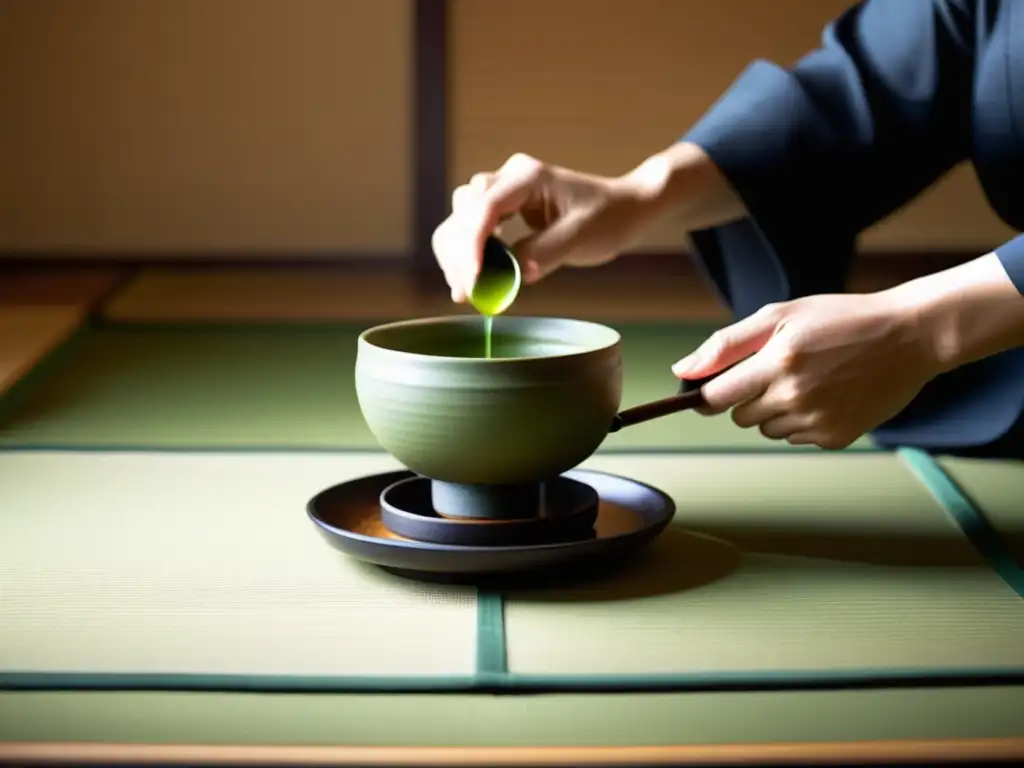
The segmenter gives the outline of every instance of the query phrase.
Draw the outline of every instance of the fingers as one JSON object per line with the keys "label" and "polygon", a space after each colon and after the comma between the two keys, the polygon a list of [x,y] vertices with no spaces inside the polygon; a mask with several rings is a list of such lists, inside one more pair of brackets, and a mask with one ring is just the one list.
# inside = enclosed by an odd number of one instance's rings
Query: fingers
{"label": "fingers", "polygon": [[784,440],[793,445],[813,445],[826,450],[841,450],[854,443],[861,433],[844,421],[845,401],[827,390],[828,381],[824,380],[826,391],[822,390],[823,378],[813,366],[808,367],[806,352],[800,348],[793,335],[783,331],[769,340],[760,350],[706,383],[700,388],[708,405],[698,411],[709,416],[730,411],[735,424],[743,429],[757,428],[764,437],[773,440]]}
{"label": "fingers", "polygon": [[452,214],[434,235],[433,246],[437,260],[451,289],[453,301],[464,302],[478,274],[482,246],[476,232],[463,221],[466,212],[478,207],[480,199],[493,184],[497,177],[496,173],[476,173],[467,184],[457,187],[452,194]]}
{"label": "fingers", "polygon": [[572,253],[586,234],[584,228],[571,216],[557,220],[549,227],[529,234],[514,244],[513,248],[520,258],[523,271],[523,278],[526,285],[538,282],[557,270],[566,254]]}
{"label": "fingers", "polygon": [[454,301],[464,301],[476,280],[479,270],[486,238],[497,230],[502,221],[516,214],[535,192],[546,175],[544,163],[525,155],[514,155],[495,173],[477,173],[467,183],[454,190],[452,197],[452,213],[436,230],[431,241],[436,259],[450,287]]}
{"label": "fingers", "polygon": [[715,414],[724,412],[763,395],[770,385],[773,375],[769,357],[755,354],[702,386],[701,390],[707,404],[703,410],[707,413]]}
{"label": "fingers", "polygon": [[[802,406],[802,391],[794,385],[793,381],[785,377],[776,361],[770,365],[768,373],[768,384],[760,394],[736,405],[732,413],[733,422],[742,428],[765,425],[781,418],[789,431],[775,437],[785,437],[790,433],[799,429],[807,429],[813,424],[813,418]],[[772,430],[777,430],[778,424]]]}
{"label": "fingers", "polygon": [[745,405],[743,409],[749,406],[762,406],[765,412],[775,413],[765,417],[754,414],[754,408],[738,417],[734,410],[733,421],[743,428],[757,427],[760,433],[766,438],[772,440],[784,440],[794,445],[807,444],[821,445],[824,437],[815,433],[815,419],[812,415],[805,413],[778,412],[778,409],[766,403],[762,405],[761,399]]}
{"label": "fingers", "polygon": [[497,177],[496,173],[484,172],[473,174],[470,180],[469,185],[471,188],[481,193],[484,192],[492,186]]}
{"label": "fingers", "polygon": [[773,440],[784,440],[792,445],[812,445],[828,450],[840,450],[846,448],[853,443],[855,439],[843,439],[833,433],[820,428],[821,419],[819,414],[800,411],[791,411],[768,391],[765,395],[742,405],[734,409],[732,416],[735,423],[742,428],[756,427],[764,437]]}
{"label": "fingers", "polygon": [[782,305],[770,304],[746,318],[716,332],[703,343],[695,352],[679,361],[673,367],[673,371],[680,379],[695,379],[713,375],[749,357],[760,350],[773,335],[781,319],[783,310]]}
{"label": "fingers", "polygon": [[767,388],[764,393],[752,399],[735,406],[731,414],[733,422],[738,426],[745,429],[764,424],[771,420],[785,415],[785,408],[776,398],[772,398],[772,388]]}
{"label": "fingers", "polygon": [[811,420],[806,414],[792,414],[786,413],[768,419],[756,425],[763,436],[773,440],[787,440],[796,434],[806,431],[812,427]]}
{"label": "fingers", "polygon": [[818,429],[800,431],[790,435],[786,439],[790,445],[812,445],[824,450],[833,451],[843,450],[854,444],[860,437],[843,437],[831,432]]}
{"label": "fingers", "polygon": [[471,202],[480,198],[493,184],[497,175],[493,173],[476,173],[468,183],[455,189],[452,196],[452,212],[464,211]]}
{"label": "fingers", "polygon": [[774,440],[788,440],[794,436],[813,430],[816,425],[816,420],[813,414],[793,409],[793,400],[785,394],[785,388],[773,383],[761,394],[734,407],[731,416],[734,423],[741,428],[747,429],[757,427],[764,437]]}
{"label": "fingers", "polygon": [[474,213],[480,217],[480,225],[489,232],[506,216],[513,215],[529,200],[548,173],[546,166],[539,160],[524,154],[516,154],[509,158],[496,174],[481,196],[481,205]]}
{"label": "fingers", "polygon": [[473,262],[480,257],[475,256],[472,248],[466,248],[466,238],[458,232],[453,218],[451,216],[434,231],[432,238],[432,248],[435,254],[435,258],[444,275],[446,281],[450,288],[452,301],[461,302],[466,300],[467,285],[471,285],[470,277],[473,272]]}

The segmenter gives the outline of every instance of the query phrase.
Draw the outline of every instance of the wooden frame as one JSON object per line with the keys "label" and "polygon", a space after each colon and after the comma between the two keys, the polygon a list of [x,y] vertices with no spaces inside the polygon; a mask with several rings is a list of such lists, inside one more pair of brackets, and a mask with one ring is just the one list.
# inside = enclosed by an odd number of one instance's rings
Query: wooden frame
{"label": "wooden frame", "polygon": [[443,278],[436,266],[431,243],[433,231],[448,213],[449,202],[448,181],[448,33],[449,25],[448,0],[414,0],[414,52],[412,59],[414,66],[413,110],[414,120],[414,241],[413,264],[418,288],[428,290],[443,285]]}
{"label": "wooden frame", "polygon": [[485,748],[435,747],[360,747],[230,746],[75,743],[0,743],[0,762],[22,765],[45,763],[122,765],[133,764],[244,766],[266,765],[305,766],[347,765],[372,766],[564,766],[764,765],[849,765],[929,763],[933,764],[1004,763],[1024,760],[1024,738],[1003,739],[788,743],[638,747],[489,747]]}

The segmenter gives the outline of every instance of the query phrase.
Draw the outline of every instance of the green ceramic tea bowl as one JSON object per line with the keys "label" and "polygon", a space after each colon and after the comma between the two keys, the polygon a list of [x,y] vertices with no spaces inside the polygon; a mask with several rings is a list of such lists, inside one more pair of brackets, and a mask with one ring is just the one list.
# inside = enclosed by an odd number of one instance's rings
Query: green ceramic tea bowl
{"label": "green ceramic tea bowl", "polygon": [[371,328],[359,336],[355,374],[357,396],[366,424],[383,448],[414,472],[445,483],[484,485],[514,485],[540,482],[566,472],[590,456],[607,436],[620,403],[622,387],[620,336],[614,329],[580,320],[502,316],[493,319],[492,358],[485,358],[484,317],[456,316],[398,322]]}
{"label": "green ceramic tea bowl", "polygon": [[382,447],[412,471],[431,479],[434,511],[450,517],[499,518],[534,516],[543,504],[538,499],[539,485],[572,469],[591,456],[612,431],[705,404],[700,390],[684,386],[681,393],[619,412],[622,389],[620,334],[607,326],[581,320],[500,316],[493,319],[491,357],[485,357],[485,317],[455,316],[392,323],[365,330],[359,337],[355,375],[357,397],[365,422]]}

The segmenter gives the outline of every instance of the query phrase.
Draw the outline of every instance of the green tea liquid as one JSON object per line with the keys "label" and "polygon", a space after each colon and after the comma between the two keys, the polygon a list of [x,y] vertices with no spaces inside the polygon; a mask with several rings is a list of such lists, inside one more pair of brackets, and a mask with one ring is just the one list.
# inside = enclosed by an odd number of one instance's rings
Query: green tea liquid
{"label": "green tea liquid", "polygon": [[493,317],[492,315],[484,316],[484,342],[485,351],[484,355],[486,359],[490,359],[492,356],[492,339]]}

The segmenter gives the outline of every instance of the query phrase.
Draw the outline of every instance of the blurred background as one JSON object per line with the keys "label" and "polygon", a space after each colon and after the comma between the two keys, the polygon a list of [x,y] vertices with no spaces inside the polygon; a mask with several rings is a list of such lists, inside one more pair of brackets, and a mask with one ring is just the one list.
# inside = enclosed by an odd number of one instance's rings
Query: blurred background
{"label": "blurred background", "polygon": [[[429,252],[429,234],[448,211],[450,191],[476,171],[495,168],[516,150],[593,172],[620,173],[685,132],[754,57],[789,64],[817,44],[823,25],[850,4],[841,0],[178,0],[0,0],[0,294],[4,346],[27,338],[43,307],[60,306],[68,317],[97,311],[128,319],[265,319],[410,316],[454,312]],[[639,249],[646,255],[586,274],[564,272],[524,296],[516,311],[580,315],[599,303],[604,316],[723,317],[686,257],[687,236],[668,225],[652,233]],[[984,252],[1010,234],[988,209],[970,169],[965,168],[865,235],[854,281],[861,287],[889,283]]]}

